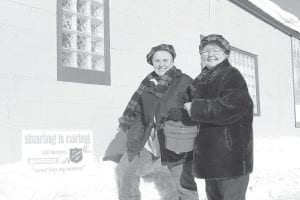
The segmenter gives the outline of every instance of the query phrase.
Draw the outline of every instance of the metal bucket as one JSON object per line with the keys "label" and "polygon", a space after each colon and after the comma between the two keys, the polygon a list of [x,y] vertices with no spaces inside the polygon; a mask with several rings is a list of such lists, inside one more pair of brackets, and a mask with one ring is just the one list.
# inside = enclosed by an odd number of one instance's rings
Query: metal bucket
{"label": "metal bucket", "polygon": [[188,152],[193,150],[194,144],[194,138],[197,136],[198,132],[198,127],[196,126],[186,126],[179,122],[170,121],[166,121],[164,125],[165,143],[165,147],[169,150],[176,152]]}

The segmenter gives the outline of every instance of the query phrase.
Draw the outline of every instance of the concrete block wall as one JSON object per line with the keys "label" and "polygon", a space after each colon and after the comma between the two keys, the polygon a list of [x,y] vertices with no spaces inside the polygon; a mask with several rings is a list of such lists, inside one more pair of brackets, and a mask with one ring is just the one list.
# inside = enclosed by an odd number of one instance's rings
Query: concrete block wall
{"label": "concrete block wall", "polygon": [[[272,136],[276,135],[297,134],[298,130],[294,128],[292,77],[290,50],[290,38],[282,33],[234,5],[227,0],[191,0],[187,1],[165,0],[110,0],[110,28],[111,86],[93,85],[56,81],[56,0],[2,0],[0,4],[0,53],[1,57],[0,78],[0,163],[20,161],[21,157],[21,129],[90,129],[94,131],[94,150],[96,159],[101,159],[106,147],[115,134],[117,127],[117,121],[132,94],[137,88],[140,81],[153,69],[146,62],[146,55],[152,46],[162,43],[168,43],[173,44],[178,55],[174,63],[193,78],[200,72],[200,61],[198,51],[198,46],[200,39],[200,34],[205,35],[213,32],[223,34],[234,46],[258,55],[261,116],[254,119],[256,135]],[[279,48],[274,48],[274,42]]]}
{"label": "concrete block wall", "polygon": [[21,130],[26,127],[42,127],[42,99],[46,92],[43,87],[47,82],[56,80],[56,70],[51,66],[55,66],[56,60],[56,22],[55,18],[56,14],[56,5],[50,1],[46,1],[42,3],[38,1],[10,1],[6,0],[0,2],[0,52],[1,56],[0,79],[0,92],[1,90],[0,101],[1,108],[0,115],[0,163],[17,161],[20,160],[21,152]]}

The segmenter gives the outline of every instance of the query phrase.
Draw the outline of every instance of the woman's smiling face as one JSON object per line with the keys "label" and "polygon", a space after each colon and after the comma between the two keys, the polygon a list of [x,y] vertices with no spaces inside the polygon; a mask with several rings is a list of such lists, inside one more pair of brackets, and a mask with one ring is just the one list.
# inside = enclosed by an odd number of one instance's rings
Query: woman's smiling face
{"label": "woman's smiling face", "polygon": [[161,50],[163,51],[158,51],[153,55],[152,62],[154,69],[155,73],[159,76],[163,76],[170,68],[172,68],[174,63],[172,55],[167,51]]}
{"label": "woman's smiling face", "polygon": [[204,65],[205,66],[209,68],[214,67],[226,59],[229,55],[226,54],[223,49],[218,46],[214,44],[210,44],[206,46],[205,46],[200,53],[201,53],[201,58]]}

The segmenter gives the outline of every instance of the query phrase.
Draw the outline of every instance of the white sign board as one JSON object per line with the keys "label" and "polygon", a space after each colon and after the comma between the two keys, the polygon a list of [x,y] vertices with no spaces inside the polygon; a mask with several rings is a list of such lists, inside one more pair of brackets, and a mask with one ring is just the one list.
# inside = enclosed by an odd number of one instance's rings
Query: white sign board
{"label": "white sign board", "polygon": [[85,130],[22,130],[22,161],[30,167],[34,172],[39,173],[66,173],[74,171],[81,171],[87,168],[92,165],[93,161],[93,132]]}

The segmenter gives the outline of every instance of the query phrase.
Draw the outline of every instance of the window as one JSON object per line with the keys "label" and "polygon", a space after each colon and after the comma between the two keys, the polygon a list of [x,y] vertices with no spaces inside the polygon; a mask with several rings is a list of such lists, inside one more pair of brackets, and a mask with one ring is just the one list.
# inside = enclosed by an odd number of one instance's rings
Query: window
{"label": "window", "polygon": [[293,65],[294,83],[294,94],[295,112],[295,126],[298,128],[300,128],[300,40],[297,39],[292,37],[292,61]]}
{"label": "window", "polygon": [[60,81],[65,81],[82,83],[97,84],[110,85],[110,76],[109,33],[109,18],[108,0],[58,0],[57,4],[58,10],[57,18],[58,52],[57,79]]}
{"label": "window", "polygon": [[247,83],[249,92],[252,98],[254,106],[254,115],[259,116],[260,114],[259,94],[258,79],[258,77],[257,56],[248,52],[239,49],[231,46],[231,53],[229,59],[230,63],[240,71],[245,79]]}

